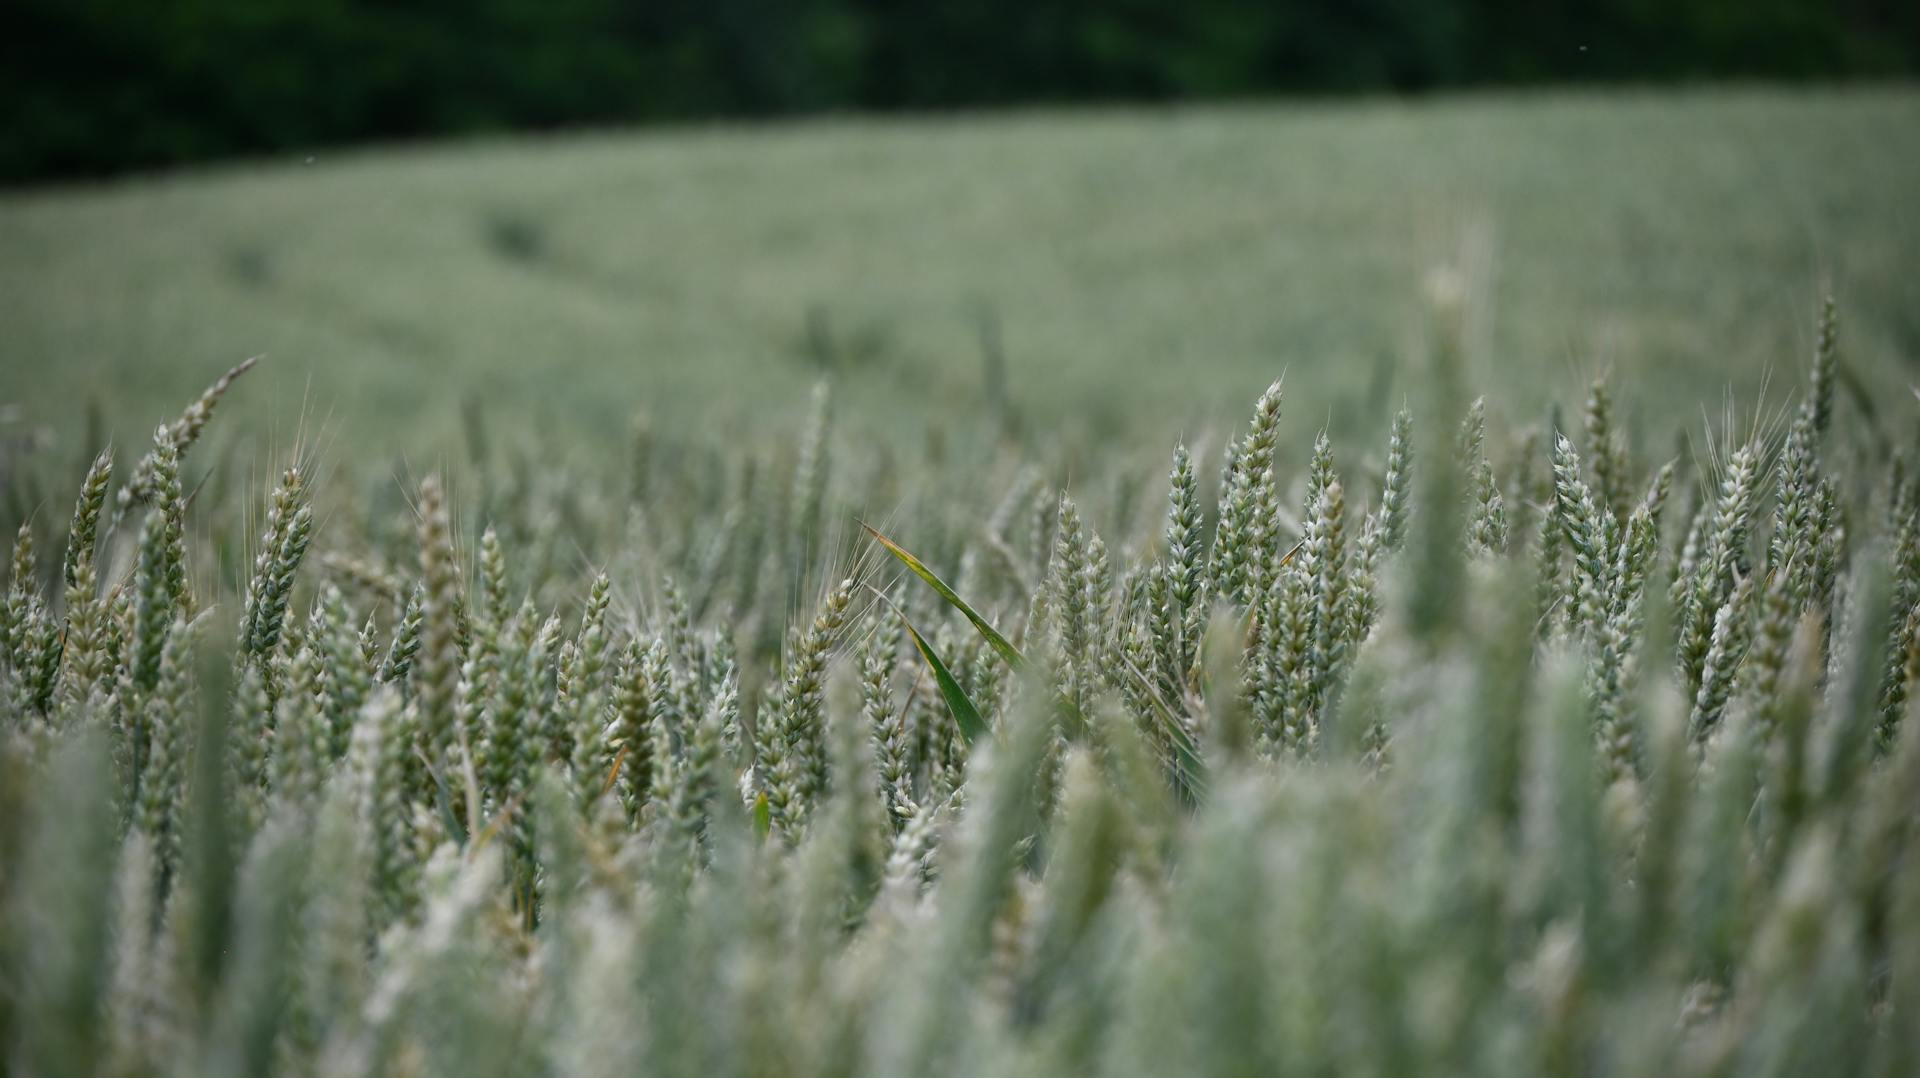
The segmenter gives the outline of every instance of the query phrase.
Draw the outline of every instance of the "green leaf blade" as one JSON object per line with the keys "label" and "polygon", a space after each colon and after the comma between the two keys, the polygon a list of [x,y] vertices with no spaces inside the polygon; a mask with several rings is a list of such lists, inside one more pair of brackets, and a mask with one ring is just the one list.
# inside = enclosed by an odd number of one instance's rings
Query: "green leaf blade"
{"label": "green leaf blade", "polygon": [[989,731],[988,726],[963,688],[929,643],[903,614],[901,620],[922,658],[933,671],[939,689],[955,718],[964,739],[971,745]]}
{"label": "green leaf blade", "polygon": [[940,596],[962,613],[996,652],[1017,671],[1025,666],[1025,658],[1014,646],[937,575],[916,557],[870,525],[862,522],[862,527],[892,555],[935,590]]}

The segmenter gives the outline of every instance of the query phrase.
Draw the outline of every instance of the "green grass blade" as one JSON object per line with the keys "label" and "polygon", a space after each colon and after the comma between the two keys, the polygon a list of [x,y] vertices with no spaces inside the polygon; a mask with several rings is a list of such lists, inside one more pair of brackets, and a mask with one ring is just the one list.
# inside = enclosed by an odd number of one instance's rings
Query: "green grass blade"
{"label": "green grass blade", "polygon": [[958,723],[962,736],[970,745],[989,730],[977,708],[930,644],[902,614],[901,619],[917,650],[932,670],[941,693]]}
{"label": "green grass blade", "polygon": [[916,557],[870,525],[862,522],[862,526],[872,537],[916,575],[929,584],[939,595],[963,614],[1003,659],[1017,670],[1025,665],[1024,656],[1001,634],[939,577]]}

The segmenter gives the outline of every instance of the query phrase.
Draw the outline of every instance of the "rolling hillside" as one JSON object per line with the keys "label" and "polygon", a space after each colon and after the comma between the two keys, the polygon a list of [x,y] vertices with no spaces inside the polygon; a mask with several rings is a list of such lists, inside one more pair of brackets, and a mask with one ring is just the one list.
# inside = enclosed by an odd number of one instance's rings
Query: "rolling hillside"
{"label": "rolling hillside", "polygon": [[1344,435],[1371,433],[1425,329],[1423,292],[1437,267],[1453,266],[1472,299],[1469,333],[1476,384],[1498,386],[1493,415],[1515,418],[1606,362],[1647,423],[1698,419],[1680,405],[1795,377],[1809,354],[1814,302],[1830,286],[1846,320],[1846,365],[1868,395],[1905,390],[1920,359],[1920,91],[1891,88],[1813,93],[1752,90],[1095,112],[610,133],[391,148],[0,196],[0,398],[29,430],[97,405],[122,438],[239,358],[265,352],[241,426],[323,427],[361,452],[398,454],[457,429],[463,402],[587,450],[643,412],[664,429],[782,421],[822,373],[834,376],[846,427],[906,440],[975,423],[1001,390],[1028,432],[1076,443],[1151,420],[1157,431],[1217,423],[1278,371]]}

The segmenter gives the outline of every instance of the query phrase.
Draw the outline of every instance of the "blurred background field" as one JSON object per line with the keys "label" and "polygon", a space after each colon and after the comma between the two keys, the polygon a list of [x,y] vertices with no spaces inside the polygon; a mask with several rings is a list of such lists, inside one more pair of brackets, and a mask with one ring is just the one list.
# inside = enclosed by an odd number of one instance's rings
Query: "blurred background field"
{"label": "blurred background field", "polygon": [[1699,419],[1696,402],[1795,382],[1810,351],[1815,302],[1830,289],[1841,303],[1849,389],[1869,404],[1920,379],[1920,92],[1888,88],[1646,90],[810,120],[378,146],[0,193],[0,391],[14,432],[77,435],[89,408],[124,442],[246,355],[267,355],[223,425],[287,440],[303,421],[368,463],[448,445],[467,415],[560,452],[598,452],[640,413],[664,431],[728,437],[791,424],[812,382],[833,379],[842,429],[908,446],[990,427],[1070,446],[1141,434],[1156,456],[1175,435],[1238,420],[1246,400],[1284,370],[1296,422],[1369,436],[1408,394],[1434,270],[1450,266],[1468,296],[1471,378],[1508,417],[1530,414],[1605,364],[1641,422],[1666,427]]}

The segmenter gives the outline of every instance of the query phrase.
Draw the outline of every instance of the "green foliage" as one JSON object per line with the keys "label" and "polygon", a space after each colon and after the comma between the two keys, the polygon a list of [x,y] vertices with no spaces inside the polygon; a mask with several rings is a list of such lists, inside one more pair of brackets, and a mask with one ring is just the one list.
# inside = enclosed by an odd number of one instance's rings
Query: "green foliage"
{"label": "green foliage", "polygon": [[[637,514],[627,461],[600,472],[477,467],[468,484],[492,510],[476,536],[438,474],[378,512],[350,483],[287,471],[259,506],[181,498],[180,448],[162,427],[140,519],[101,528],[107,470],[89,471],[61,570],[39,571],[30,525],[15,545],[0,675],[0,1047],[11,1073],[1526,1074],[1908,1073],[1919,999],[1920,559],[1912,482],[1822,409],[1823,359],[1784,446],[1719,430],[1726,457],[1646,467],[1611,398],[1588,406],[1583,443],[1538,431],[1504,444],[1494,412],[1460,393],[1443,338],[1422,424],[1392,423],[1378,509],[1360,507],[1325,434],[1299,446],[1270,393],[1227,471],[1220,522],[1205,520],[1192,456],[1175,451],[1164,520],[1087,477],[1071,499],[1026,469],[980,477],[914,462],[910,489],[941,492],[855,539],[857,453],[826,454],[815,413],[791,499],[751,541],[734,528],[773,487],[740,466],[654,468]],[[1525,471],[1554,476],[1540,528],[1511,526],[1498,476]],[[1691,542],[1662,541],[1672,491],[1705,488]],[[102,565],[125,566],[124,600],[101,592]],[[767,579],[745,592],[732,571],[748,556]]]}
{"label": "green foliage", "polygon": [[[1017,104],[1031,101],[1204,99],[1296,90],[1408,91],[1448,85],[1734,77],[1802,78],[1912,73],[1920,63],[1920,25],[1906,8],[1862,0],[1682,1],[1596,0],[1571,11],[1487,0],[1256,3],[1251,0],[1190,0],[1176,9],[1001,0],[905,5],[874,0],[798,0],[777,4],[622,3],[618,0],[429,0],[400,7],[366,1],[214,0],[155,11],[127,0],[16,0],[0,12],[0,181],[375,138],[631,120]],[[489,221],[490,242],[512,259],[537,259],[545,252],[538,224],[504,211]]]}

